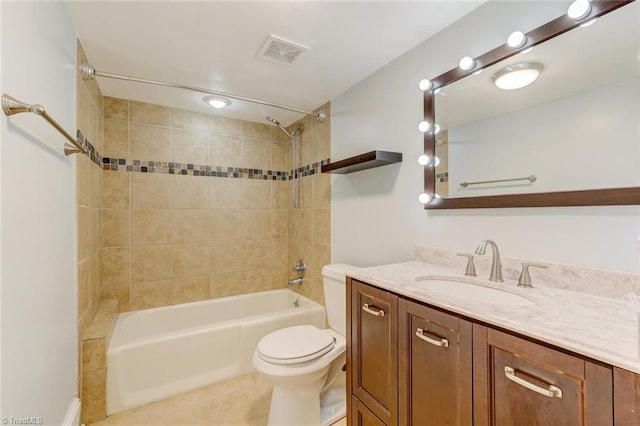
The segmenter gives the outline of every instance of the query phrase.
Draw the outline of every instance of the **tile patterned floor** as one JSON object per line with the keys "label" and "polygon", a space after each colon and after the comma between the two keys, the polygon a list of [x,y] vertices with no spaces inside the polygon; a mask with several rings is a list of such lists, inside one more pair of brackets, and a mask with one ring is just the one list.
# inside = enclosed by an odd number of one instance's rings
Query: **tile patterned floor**
{"label": "tile patterned floor", "polygon": [[[257,373],[250,373],[160,401],[119,413],[89,426],[265,426],[267,422],[272,386],[260,378]],[[346,419],[342,419],[333,426],[346,426]]]}

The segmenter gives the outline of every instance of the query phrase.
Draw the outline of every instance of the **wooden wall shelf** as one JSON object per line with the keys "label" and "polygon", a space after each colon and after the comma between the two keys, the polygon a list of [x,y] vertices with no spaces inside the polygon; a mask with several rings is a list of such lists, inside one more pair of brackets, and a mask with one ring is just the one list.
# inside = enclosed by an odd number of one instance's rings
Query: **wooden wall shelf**
{"label": "wooden wall shelf", "polygon": [[321,169],[322,173],[328,173],[345,174],[386,165],[396,163],[402,162],[402,153],[376,150],[342,160],[323,165]]}

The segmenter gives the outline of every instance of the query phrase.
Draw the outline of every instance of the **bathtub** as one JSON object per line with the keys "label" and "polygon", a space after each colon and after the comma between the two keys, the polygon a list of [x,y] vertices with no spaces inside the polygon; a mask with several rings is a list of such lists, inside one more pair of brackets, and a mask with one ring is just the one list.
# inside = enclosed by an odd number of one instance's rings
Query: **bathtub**
{"label": "bathtub", "polygon": [[[288,289],[281,289],[137,311],[119,314],[115,328],[107,349],[106,408],[108,415],[253,371],[252,356],[259,340],[268,333],[288,326],[308,324],[324,329],[325,311],[323,306]],[[298,299],[298,306],[293,305]]]}

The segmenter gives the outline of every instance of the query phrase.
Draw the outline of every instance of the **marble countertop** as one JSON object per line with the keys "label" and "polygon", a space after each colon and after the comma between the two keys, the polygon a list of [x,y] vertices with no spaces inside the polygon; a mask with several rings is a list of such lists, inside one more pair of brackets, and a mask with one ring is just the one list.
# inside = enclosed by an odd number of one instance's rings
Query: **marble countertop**
{"label": "marble countertop", "polygon": [[[463,271],[418,261],[349,270],[347,275],[380,288],[490,324],[528,336],[583,355],[636,373],[640,373],[638,326],[638,316],[619,299],[609,298],[553,287],[539,281],[533,281],[534,288],[519,288],[516,281],[505,278],[505,282],[493,283],[482,277],[473,278],[465,277]],[[482,285],[522,296],[534,303],[523,306],[510,306],[481,302],[463,294],[452,294],[429,288],[428,281],[416,281],[416,278],[424,276],[456,277],[462,280],[471,280]]]}

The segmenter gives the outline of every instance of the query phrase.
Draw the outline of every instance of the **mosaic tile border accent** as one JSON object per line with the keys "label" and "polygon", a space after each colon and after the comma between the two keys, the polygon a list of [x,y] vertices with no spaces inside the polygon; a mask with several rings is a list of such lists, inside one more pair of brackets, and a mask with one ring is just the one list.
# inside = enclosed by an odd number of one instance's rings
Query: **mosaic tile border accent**
{"label": "mosaic tile border accent", "polygon": [[295,178],[311,176],[320,173],[322,166],[329,163],[330,159],[324,160],[303,166],[295,170],[285,171],[216,166],[186,163],[155,161],[133,160],[122,158],[103,157],[78,129],[77,131],[78,142],[87,149],[89,158],[97,165],[104,170],[143,173],[150,173],[214,177],[284,181],[291,180]]}

